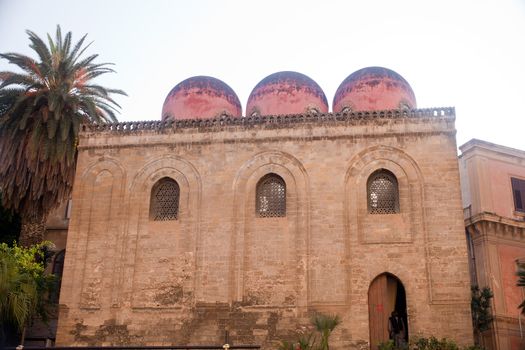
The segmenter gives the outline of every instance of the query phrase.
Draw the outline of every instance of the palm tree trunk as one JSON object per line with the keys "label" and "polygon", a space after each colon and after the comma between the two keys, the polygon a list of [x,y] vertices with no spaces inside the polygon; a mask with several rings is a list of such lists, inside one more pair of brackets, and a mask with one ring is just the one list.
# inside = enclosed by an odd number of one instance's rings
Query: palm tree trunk
{"label": "palm tree trunk", "polygon": [[21,230],[19,239],[19,243],[21,246],[28,247],[32,245],[40,243],[44,240],[44,236],[46,228],[45,222],[46,222],[45,217],[22,216],[21,221]]}

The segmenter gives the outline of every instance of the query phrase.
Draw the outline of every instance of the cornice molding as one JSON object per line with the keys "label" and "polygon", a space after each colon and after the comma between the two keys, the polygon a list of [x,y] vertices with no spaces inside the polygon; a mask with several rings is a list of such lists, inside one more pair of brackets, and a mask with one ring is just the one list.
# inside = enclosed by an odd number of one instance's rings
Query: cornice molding
{"label": "cornice molding", "polygon": [[467,230],[474,235],[484,235],[501,237],[502,238],[525,242],[525,221],[504,217],[493,213],[483,212],[467,218],[464,220]]}
{"label": "cornice molding", "polygon": [[525,151],[492,143],[485,141],[477,139],[472,139],[459,147],[461,153],[460,158],[470,158],[476,155],[484,156],[489,158],[493,158],[500,159],[503,157],[509,158],[515,160],[516,158],[521,160],[525,160]]}
{"label": "cornice molding", "polygon": [[442,108],[435,108],[404,110],[393,110],[362,112],[338,113],[314,114],[278,115],[234,118],[230,117],[222,117],[207,119],[191,119],[171,121],[142,121],[87,125],[82,125],[82,133],[102,133],[106,132],[124,134],[136,133],[141,131],[172,132],[178,129],[199,128],[214,128],[224,126],[236,126],[249,128],[258,125],[281,127],[287,127],[294,124],[321,123],[332,123],[368,120],[393,119],[406,119],[425,118],[455,120],[455,111],[454,107],[444,107]]}
{"label": "cornice molding", "polygon": [[[240,144],[245,143],[254,144],[254,143],[295,141],[308,142],[322,140],[342,140],[369,139],[375,137],[379,137],[386,138],[395,136],[398,133],[385,133],[381,134],[366,134],[344,135],[328,135],[306,136],[298,136],[294,137],[288,136],[253,138],[226,138],[218,140],[211,140],[209,139],[203,140],[180,141],[176,140],[166,142],[124,143],[120,144],[116,143],[89,145],[78,145],[78,151],[101,149],[105,149],[109,150],[114,149],[140,148],[169,147],[177,147],[207,145],[214,143],[225,143],[223,144],[233,143]],[[450,130],[448,131],[416,132],[404,132],[403,137],[424,137],[444,135],[445,136],[456,136],[456,130]]]}

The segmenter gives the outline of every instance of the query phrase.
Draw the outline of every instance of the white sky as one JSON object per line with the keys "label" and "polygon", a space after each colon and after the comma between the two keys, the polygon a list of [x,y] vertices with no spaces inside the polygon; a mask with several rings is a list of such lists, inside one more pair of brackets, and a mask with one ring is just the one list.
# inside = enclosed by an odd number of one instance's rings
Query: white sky
{"label": "white sky", "polygon": [[[233,88],[240,98],[244,111],[249,93],[260,80],[272,73],[284,70],[298,71],[312,78],[323,88],[330,105],[337,87],[350,73],[367,66],[382,66],[395,70],[410,83],[415,93],[419,108],[455,106],[458,146],[473,138],[477,138],[519,149],[525,148],[525,0],[478,0],[404,1],[400,0],[338,1],[277,0],[251,1],[143,1],[0,0],[0,52],[15,52],[31,54],[25,29],[33,30],[43,38],[47,32],[53,33],[58,23],[64,32],[72,30],[76,42],[85,32],[94,43],[88,52],[100,54],[99,62],[113,62],[118,73],[97,79],[104,86],[124,89],[130,97],[117,98],[123,108],[119,119],[123,121],[159,119],[164,99],[172,87],[182,80],[195,75],[208,75],[221,79]],[[3,59],[0,70],[14,70]]]}

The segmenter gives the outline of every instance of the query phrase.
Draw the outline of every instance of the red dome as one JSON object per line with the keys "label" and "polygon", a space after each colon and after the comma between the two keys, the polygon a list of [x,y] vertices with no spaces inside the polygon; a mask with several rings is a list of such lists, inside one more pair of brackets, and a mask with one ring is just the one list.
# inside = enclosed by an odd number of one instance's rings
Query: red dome
{"label": "red dome", "polygon": [[358,111],[401,109],[407,108],[412,109],[417,107],[414,92],[406,80],[397,73],[389,69],[381,67],[368,67],[359,70],[353,73],[344,80],[337,89],[333,102],[333,112],[336,113],[348,110]]}
{"label": "red dome", "polygon": [[241,117],[242,113],[240,101],[234,91],[226,84],[220,80],[212,77],[204,76],[195,76],[187,79],[181,82],[174,87],[167,96],[163,105],[162,114],[162,120],[189,119],[204,119],[217,117],[223,115],[227,115],[233,117]]}
{"label": "red dome", "polygon": [[305,75],[295,72],[286,71],[272,74],[265,78],[257,84],[250,94],[247,104],[246,116],[259,115],[274,115],[297,114],[313,112],[324,113],[328,113],[328,104],[325,94],[317,83]]}

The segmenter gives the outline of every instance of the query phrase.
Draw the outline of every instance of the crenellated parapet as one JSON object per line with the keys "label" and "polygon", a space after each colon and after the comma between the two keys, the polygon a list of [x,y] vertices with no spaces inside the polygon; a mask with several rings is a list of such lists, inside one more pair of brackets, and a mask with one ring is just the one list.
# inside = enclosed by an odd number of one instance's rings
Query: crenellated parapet
{"label": "crenellated parapet", "polygon": [[159,131],[167,129],[192,128],[203,128],[223,126],[243,126],[248,127],[258,125],[281,125],[285,126],[293,124],[314,123],[324,123],[381,119],[412,118],[455,118],[455,107],[442,107],[440,108],[430,108],[407,110],[392,110],[337,113],[300,114],[286,115],[250,116],[240,118],[225,116],[207,119],[190,119],[159,121],[161,120],[147,121],[139,121],[89,125],[83,125],[81,130],[86,132],[108,131],[122,133],[130,133],[148,130]]}

